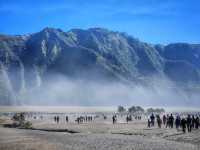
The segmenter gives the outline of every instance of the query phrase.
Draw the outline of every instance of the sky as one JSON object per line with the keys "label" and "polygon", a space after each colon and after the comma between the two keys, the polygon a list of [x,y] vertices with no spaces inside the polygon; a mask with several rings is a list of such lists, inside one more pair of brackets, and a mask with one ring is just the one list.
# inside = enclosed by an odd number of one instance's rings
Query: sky
{"label": "sky", "polygon": [[101,27],[116,31],[125,32],[143,41],[151,43],[163,44],[179,42],[200,43],[200,0],[0,0],[0,34],[5,34],[18,35],[37,32],[46,27],[61,28],[63,31],[67,31],[73,28],[80,28],[85,29],[95,27]]}

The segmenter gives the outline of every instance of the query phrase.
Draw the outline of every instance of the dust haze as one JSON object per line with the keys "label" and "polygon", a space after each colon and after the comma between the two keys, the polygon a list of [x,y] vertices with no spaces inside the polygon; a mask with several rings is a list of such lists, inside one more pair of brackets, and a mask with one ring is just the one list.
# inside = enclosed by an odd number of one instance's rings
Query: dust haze
{"label": "dust haze", "polygon": [[64,106],[62,105],[71,106],[113,106],[124,105],[122,106],[138,105],[147,107],[150,106],[174,107],[199,106],[199,94],[194,92],[189,94],[184,90],[180,87],[177,86],[167,79],[163,78],[153,77],[149,86],[147,86],[140,84],[135,84],[129,85],[119,82],[113,82],[105,81],[107,82],[97,81],[93,81],[81,79],[70,79],[64,76],[60,75],[55,75],[49,79],[44,82],[40,87],[35,87],[30,89],[25,92],[20,97],[20,103],[23,105],[43,105]]}

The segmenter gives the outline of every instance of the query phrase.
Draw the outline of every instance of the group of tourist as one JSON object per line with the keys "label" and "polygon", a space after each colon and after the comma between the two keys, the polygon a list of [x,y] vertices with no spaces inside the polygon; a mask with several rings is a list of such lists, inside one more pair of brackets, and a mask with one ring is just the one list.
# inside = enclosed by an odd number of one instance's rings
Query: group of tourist
{"label": "group of tourist", "polygon": [[[60,117],[58,116],[54,116],[54,122],[58,124],[60,120]],[[68,123],[69,119],[69,117],[67,115],[65,118],[66,123]]]}
{"label": "group of tourist", "polygon": [[55,116],[54,119],[54,120],[58,125],[60,118],[59,116]]}
{"label": "group of tourist", "polygon": [[162,120],[160,116],[161,115],[156,115],[156,116],[153,114],[151,114],[148,120],[148,126],[149,128],[154,126],[155,124],[155,120],[157,123],[159,128],[160,128],[162,127],[162,123],[165,127],[166,128],[173,128],[175,124],[176,129],[182,128],[182,130],[185,134],[187,128],[188,133],[189,132],[193,131],[191,130],[194,129],[198,129],[200,125],[200,119],[198,115],[194,116],[196,115],[189,115],[188,113],[187,117],[183,116],[181,117],[180,115],[176,115],[176,117],[175,118],[173,114],[169,115],[170,114],[164,115],[163,114]]}
{"label": "group of tourist", "polygon": [[[132,115],[127,115],[126,117],[126,121],[127,123],[133,120],[132,117]],[[135,115],[135,120],[141,120],[142,118],[142,116],[138,115],[136,117]]]}
{"label": "group of tourist", "polygon": [[90,122],[94,119],[93,118],[92,116],[79,116],[81,117],[77,117],[77,119],[75,121],[79,124],[85,122]]}
{"label": "group of tourist", "polygon": [[[94,119],[93,118],[92,116],[80,116],[76,118],[75,121],[76,122],[79,124],[82,123],[86,122],[90,122]],[[60,118],[59,116],[58,116],[54,116],[54,123],[55,121],[58,125]],[[69,121],[69,117],[67,115],[65,118],[66,123],[70,122]]]}
{"label": "group of tourist", "polygon": [[[185,133],[187,129],[187,132],[191,132],[194,129],[199,129],[200,125],[200,119],[199,115],[190,115],[188,114],[187,116],[181,115],[175,115],[171,114],[163,115],[162,117],[159,115],[155,115],[152,113],[148,118],[148,127],[150,128],[155,126],[155,124],[156,122],[158,126],[160,129],[163,125],[166,128],[174,128],[174,125],[177,130],[180,129]],[[80,116],[75,119],[75,120],[78,124],[83,123],[90,122],[94,120],[95,118],[95,116]],[[126,116],[126,120],[127,124],[128,122],[133,120],[133,116],[135,118],[135,120],[141,120],[142,118],[141,116],[137,115],[138,116],[134,116],[130,115],[130,114]],[[115,124],[117,123],[117,116],[115,113],[112,117],[112,123]],[[58,124],[60,120],[60,116],[56,115],[55,117],[54,115],[54,122]],[[67,124],[69,121],[69,117],[67,116],[65,116],[65,120]],[[36,119],[36,116],[28,115],[28,117],[30,117],[34,119]],[[103,115],[103,119],[106,120],[108,116],[104,115]],[[43,116],[38,117],[42,120],[43,120]],[[14,115],[14,117],[17,117],[17,115]],[[25,114],[22,115],[25,116]],[[19,117],[21,117],[20,114]]]}

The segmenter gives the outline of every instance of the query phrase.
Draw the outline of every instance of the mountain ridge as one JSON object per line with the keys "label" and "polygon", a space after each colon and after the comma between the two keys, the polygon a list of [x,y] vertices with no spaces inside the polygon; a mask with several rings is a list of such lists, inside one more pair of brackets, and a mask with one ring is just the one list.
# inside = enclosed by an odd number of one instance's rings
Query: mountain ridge
{"label": "mountain ridge", "polygon": [[[150,80],[152,76],[158,76],[169,79],[177,84],[182,84],[187,85],[200,83],[200,44],[176,43],[165,45],[154,45],[143,42],[125,33],[110,30],[102,28],[90,28],[86,30],[80,29],[72,29],[67,32],[53,28],[45,28],[39,32],[20,36],[20,35],[14,36],[0,35],[0,66],[1,64],[0,82],[4,85],[1,89],[1,91],[7,91],[14,94],[7,94],[7,100],[0,101],[0,104],[10,104],[13,100],[18,101],[19,97],[25,92],[33,87],[41,87],[46,78],[50,74],[61,74],[70,78],[85,78],[89,80],[109,80],[126,83],[143,83]],[[0,92],[2,97],[6,97],[4,92]]]}

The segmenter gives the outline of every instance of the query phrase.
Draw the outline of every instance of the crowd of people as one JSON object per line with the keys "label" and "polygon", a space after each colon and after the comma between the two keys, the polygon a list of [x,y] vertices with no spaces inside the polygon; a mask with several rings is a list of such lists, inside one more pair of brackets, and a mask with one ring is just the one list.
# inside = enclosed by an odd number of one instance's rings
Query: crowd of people
{"label": "crowd of people", "polygon": [[[191,132],[194,129],[199,129],[200,125],[200,116],[198,115],[192,115],[188,114],[187,116],[183,115],[163,114],[165,115],[156,115],[152,113],[148,118],[148,125],[147,123],[148,128],[154,127],[157,122],[157,126],[160,128],[164,127],[165,128],[169,128],[171,129],[175,127],[177,130],[182,129],[183,133],[187,132]],[[86,116],[78,116],[75,120],[78,124],[83,123],[91,122],[100,116],[84,115]],[[140,120],[142,119],[141,115],[133,115],[129,114],[125,116],[125,119],[127,123],[133,121],[133,117],[136,120]],[[29,118],[38,119],[44,120],[42,119],[44,119],[42,115],[41,116],[40,114],[38,118],[37,115],[27,114],[29,115],[23,115]],[[60,120],[63,120],[61,116],[57,115],[55,116],[54,117],[54,122],[58,124],[59,124]],[[111,116],[112,123],[115,124],[117,123],[117,114],[115,114]],[[65,122],[67,123],[69,122],[69,118],[67,115],[63,118],[65,118]],[[107,118],[107,116],[103,114],[102,116],[105,121]],[[14,118],[16,116],[15,114]]]}
{"label": "crowd of people", "polygon": [[[90,122],[94,119],[93,118],[92,116],[80,116],[76,118],[75,121],[76,122],[79,124],[81,123]],[[58,116],[54,116],[54,122],[58,124],[60,120],[60,117]],[[65,118],[66,123],[70,122],[69,121],[69,117],[67,115]]]}
{"label": "crowd of people", "polygon": [[149,128],[155,126],[155,122],[157,122],[159,128],[161,128],[163,123],[163,126],[166,128],[174,128],[174,124],[176,128],[176,129],[180,129],[180,127],[185,134],[187,128],[188,133],[189,132],[191,132],[193,128],[194,129],[198,129],[200,126],[200,119],[198,115],[189,115],[189,113],[186,117],[184,116],[176,115],[175,118],[173,114],[171,114],[163,115],[161,120],[161,118],[160,115],[157,115],[151,114],[148,120],[148,126]]}
{"label": "crowd of people", "polygon": [[[132,115],[127,115],[126,117],[126,121],[127,123],[133,120],[132,117]],[[142,118],[142,116],[138,115],[137,114],[134,118],[136,119],[134,120],[141,120]]]}
{"label": "crowd of people", "polygon": [[[54,122],[58,124],[60,120],[60,117],[58,116],[54,116]],[[69,117],[67,115],[65,118],[66,123],[68,123],[69,119]]]}
{"label": "crowd of people", "polygon": [[78,116],[76,120],[75,120],[78,124],[86,122],[90,122],[94,119],[93,118],[92,116],[80,116],[79,118]]}

